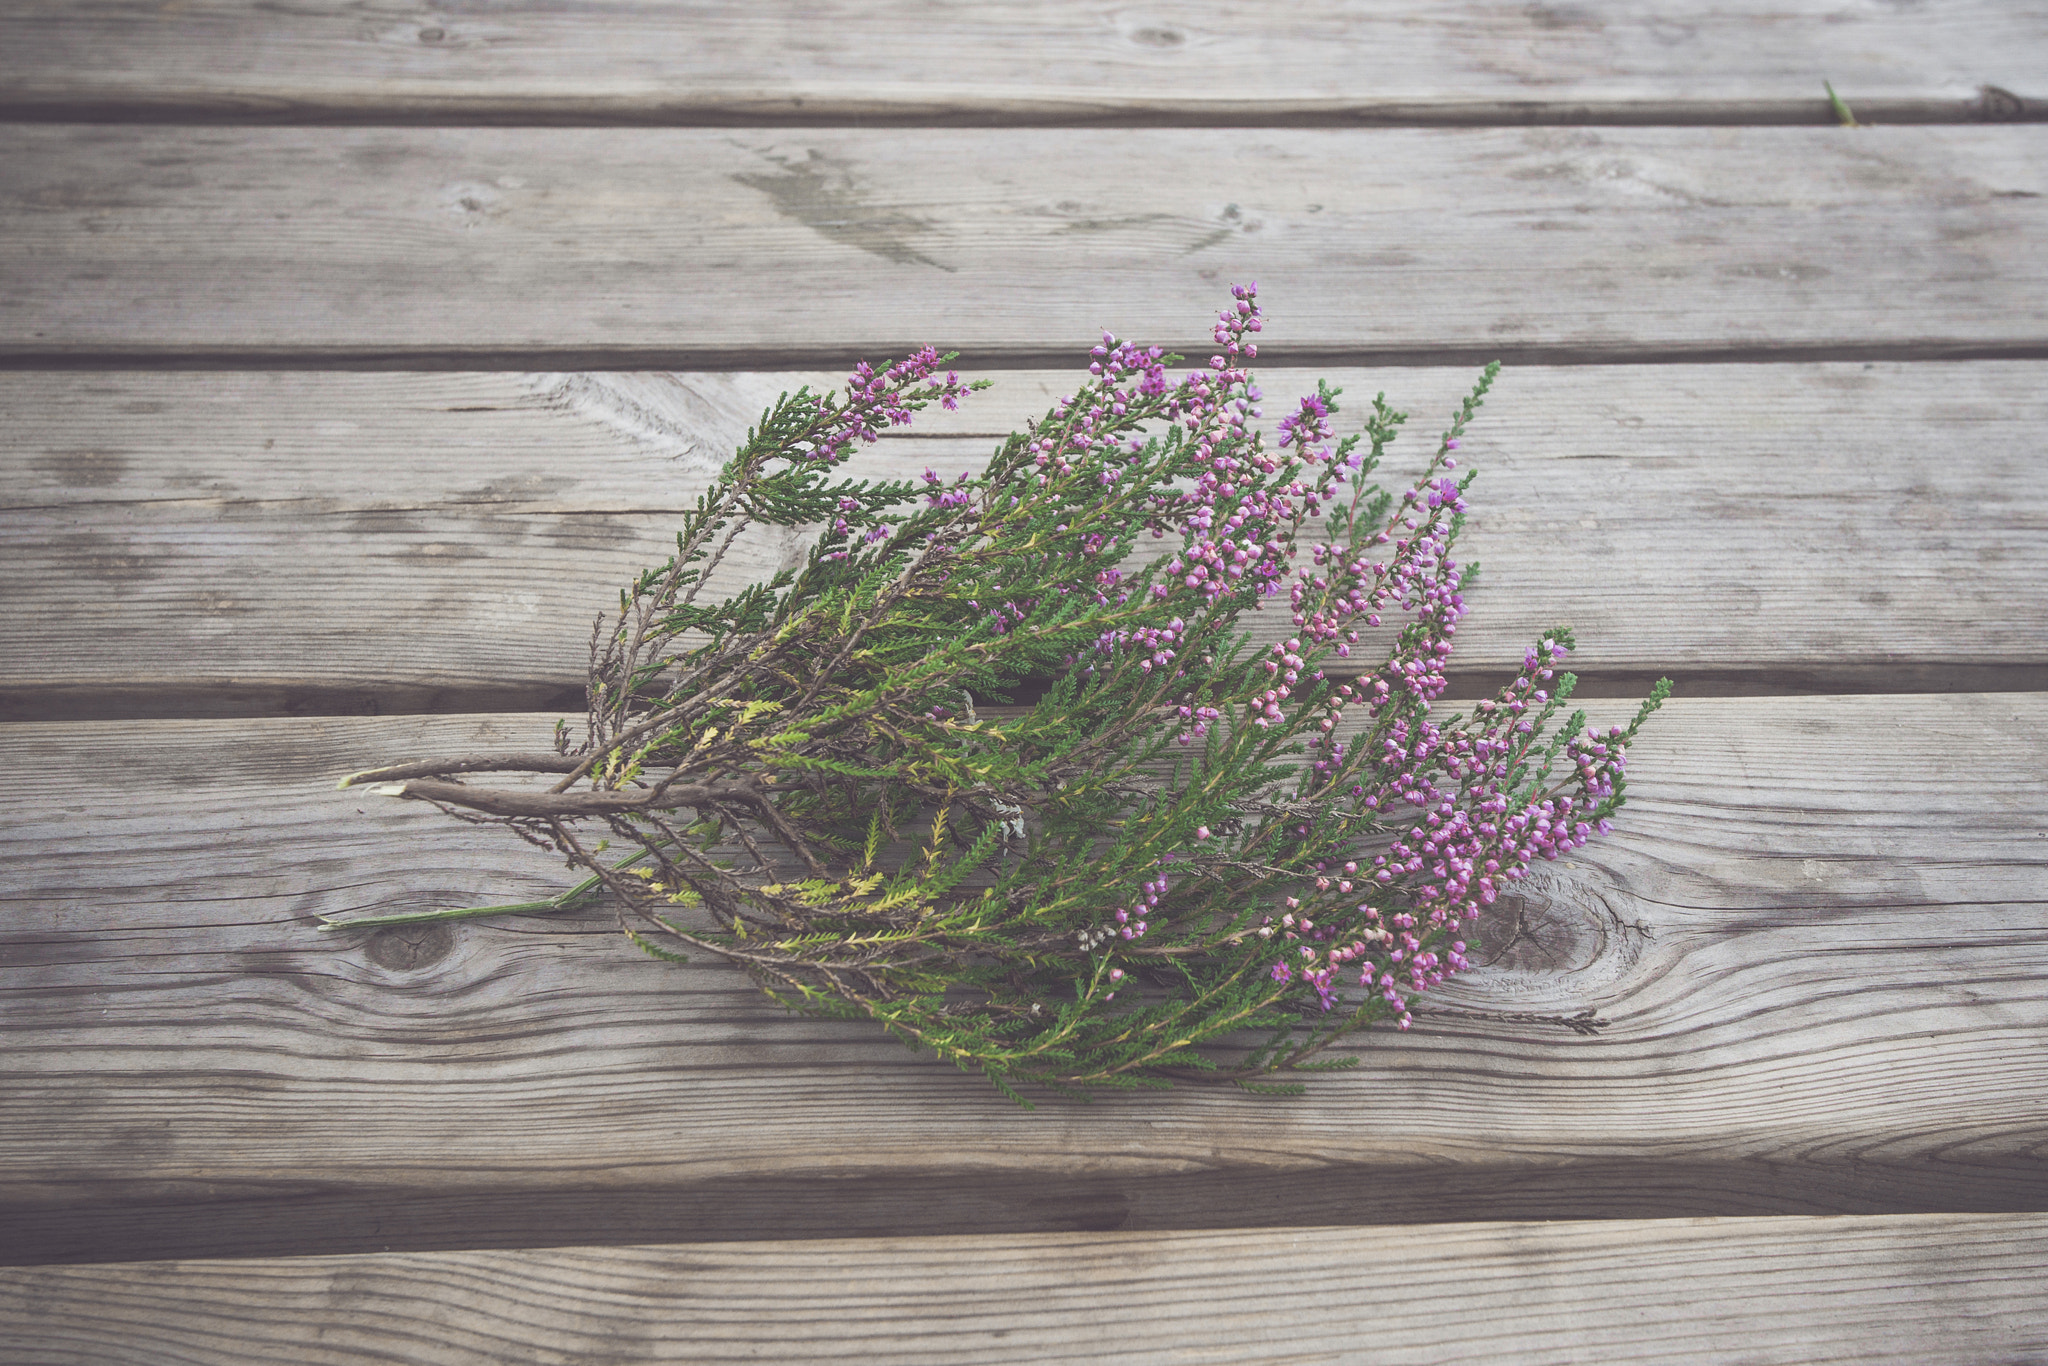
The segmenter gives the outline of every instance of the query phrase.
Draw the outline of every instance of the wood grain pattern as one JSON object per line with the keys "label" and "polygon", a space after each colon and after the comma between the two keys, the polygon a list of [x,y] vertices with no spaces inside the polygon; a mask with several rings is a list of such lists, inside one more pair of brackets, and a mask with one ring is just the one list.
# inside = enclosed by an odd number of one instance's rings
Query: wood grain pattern
{"label": "wood grain pattern", "polygon": [[559,917],[322,935],[312,917],[530,897],[564,884],[550,858],[422,808],[330,788],[337,774],[422,753],[534,747],[547,727],[533,716],[4,727],[0,737],[15,816],[1,832],[0,1239],[14,1262],[892,1234],[1403,1223],[1463,1219],[2038,1210],[2048,1203],[2044,864],[2048,864],[2048,698],[1986,695],[1674,702],[1634,755],[1635,797],[1617,834],[1532,879],[1487,928],[1489,962],[1439,1003],[1471,1009],[1603,1014],[1603,1035],[1439,1015],[1365,1043],[1365,1064],[1292,1103],[1199,1089],[1019,1112],[980,1081],[918,1059],[864,1027],[786,1018],[723,966],[668,967],[632,953],[603,909]]}
{"label": "wood grain pattern", "polygon": [[18,126],[0,163],[0,357],[13,363],[104,360],[231,364],[411,362],[488,368],[811,365],[940,338],[974,360],[1042,356],[1049,339],[1091,336],[1101,326],[1193,351],[1228,284],[1256,277],[1277,317],[1267,362],[1646,359],[2040,354],[2048,349],[2047,167],[2034,129],[1027,130],[233,129]]}
{"label": "wood grain pattern", "polygon": [[596,8],[544,0],[476,6],[395,1],[254,8],[224,0],[185,0],[170,10],[139,0],[70,3],[11,3],[0,16],[0,110],[15,117],[579,121],[706,123],[911,119],[928,122],[1312,119],[1355,121],[1828,120],[1820,82],[1829,77],[1867,119],[2021,117],[2037,110],[2048,26],[2032,8],[1974,0],[1932,8],[1844,7],[1815,0],[1732,3],[1590,3],[1502,8],[1468,1],[1427,5],[1301,0],[1279,7],[1231,3],[1165,10],[1068,0],[992,0],[969,7],[846,0],[737,5],[629,0]]}
{"label": "wood grain pattern", "polygon": [[[24,372],[0,375],[0,597],[10,605],[14,649],[0,657],[0,713],[15,719],[579,705],[590,616],[671,547],[673,522],[778,391],[839,382],[833,373],[583,375]],[[1467,550],[1486,570],[1456,660],[1467,676],[1512,668],[1534,632],[1571,621],[1583,645],[1574,667],[1608,691],[1640,692],[1662,670],[1691,693],[1733,688],[1852,690],[2040,686],[2048,674],[2048,488],[2033,474],[2048,428],[2048,367],[2036,362],[1508,369],[1466,444],[1480,474]],[[906,477],[978,467],[997,440],[1065,393],[1073,374],[1009,371],[957,413],[930,412],[859,460],[855,473]],[[1387,470],[1404,474],[1473,377],[1456,369],[1330,373],[1359,402],[1382,388],[1417,417]],[[720,580],[732,591],[800,558],[804,538],[778,531],[754,537]],[[1266,371],[1269,416],[1315,383],[1313,372]],[[1261,639],[1283,637],[1288,618],[1266,610],[1249,619]]]}
{"label": "wood grain pattern", "polygon": [[1260,1232],[999,1236],[169,1262],[0,1271],[0,1351],[57,1366],[140,1361],[490,1364],[510,1360],[582,1363],[875,1360],[897,1363],[1245,1362],[1584,1363],[2026,1361],[2048,1352],[2048,1309],[2037,1279],[2048,1254],[2048,1217],[1925,1215],[1844,1219],[1772,1218],[1413,1226],[1391,1241],[1385,1230],[1278,1229]]}

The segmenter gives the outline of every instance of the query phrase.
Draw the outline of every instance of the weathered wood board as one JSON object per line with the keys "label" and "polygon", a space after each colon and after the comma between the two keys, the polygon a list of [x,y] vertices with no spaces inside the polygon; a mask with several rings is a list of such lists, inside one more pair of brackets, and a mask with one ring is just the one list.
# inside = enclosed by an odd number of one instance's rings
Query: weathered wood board
{"label": "weathered wood board", "polygon": [[902,1363],[1354,1361],[1584,1363],[2026,1361],[2048,1352],[2048,1307],[2037,1278],[2048,1249],[2048,1219],[2036,1214],[1443,1224],[1373,1229],[983,1236],[139,1263],[0,1271],[0,1349],[21,1361],[127,1364],[138,1357],[219,1362],[422,1363],[873,1360]]}
{"label": "weathered wood board", "polygon": [[1616,833],[1531,878],[1491,921],[1489,961],[1438,1003],[1467,1009],[1570,1014],[1591,1006],[1612,1023],[1591,1039],[1540,1025],[1425,1014],[1410,1034],[1367,1038],[1364,1065],[1291,1102],[1200,1089],[1018,1111],[980,1080],[915,1057],[870,1028],[787,1018],[730,968],[660,965],[631,951],[602,907],[565,916],[322,934],[313,918],[533,897],[567,884],[552,860],[503,834],[461,826],[424,807],[331,788],[339,773],[424,753],[535,747],[548,728],[538,716],[5,726],[0,735],[15,816],[1,833],[0,1237],[15,1262],[889,1234],[1410,1223],[1429,1220],[2040,1209],[2048,1196],[2048,1050],[2048,906],[2039,895],[2048,858],[2048,703],[2038,695],[1680,700],[1658,718],[1634,755],[1635,794]]}
{"label": "weathered wood board", "polygon": [[[633,575],[671,551],[674,521],[779,391],[841,383],[836,374],[133,373],[0,372],[0,594],[11,610],[13,649],[0,658],[0,705],[12,719],[576,706],[591,618]],[[2048,486],[2033,475],[2048,437],[2048,364],[1987,362],[1507,369],[1462,452],[1480,473],[1465,553],[1484,569],[1456,661],[1467,677],[1513,668],[1533,633],[1569,621],[1583,645],[1574,663],[1592,686],[1639,692],[1661,671],[1675,675],[1682,693],[1793,687],[1869,691],[2040,686],[2048,668]],[[848,468],[859,475],[976,469],[1001,437],[1069,391],[1077,372],[1005,372],[955,414],[932,409]],[[1361,407],[1379,389],[1416,415],[1385,470],[1390,479],[1414,469],[1473,375],[1453,369],[1328,372]],[[801,558],[806,537],[764,530],[729,560],[719,583],[735,590]],[[1316,381],[1314,371],[1264,372],[1269,421]],[[1247,620],[1262,640],[1288,634],[1277,606]]]}
{"label": "weathered wood board", "polygon": [[1192,351],[1231,282],[1256,277],[1279,320],[1266,336],[1270,362],[1535,360],[2034,355],[2048,351],[2048,161],[2034,127],[1425,130],[232,128],[15,125],[0,163],[0,359],[11,362],[388,363],[527,368],[784,366],[941,340],[974,360],[1043,358],[1048,342],[1107,328]]}
{"label": "weathered wood board", "polygon": [[1866,118],[2021,118],[2038,110],[2048,25],[2031,7],[1975,0],[1932,8],[1854,7],[1804,0],[1702,6],[1677,0],[1532,5],[1343,3],[1336,0],[1149,10],[1075,0],[991,0],[968,7],[824,0],[799,5],[616,3],[599,10],[547,0],[477,6],[330,3],[254,8],[224,0],[105,0],[91,4],[12,3],[0,19],[0,112],[13,117],[714,122],[913,119],[926,122],[1307,121],[1829,120],[1820,82],[1830,78]]}

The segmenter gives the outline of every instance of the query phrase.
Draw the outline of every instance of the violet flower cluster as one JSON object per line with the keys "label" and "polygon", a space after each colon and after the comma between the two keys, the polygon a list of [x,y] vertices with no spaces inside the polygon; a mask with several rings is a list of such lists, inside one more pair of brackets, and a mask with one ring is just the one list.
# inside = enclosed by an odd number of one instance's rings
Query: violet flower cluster
{"label": "violet flower cluster", "polygon": [[[1166,352],[1104,335],[1087,368],[1096,383],[1059,402],[1023,447],[1039,488],[1078,479],[1111,508],[1127,483],[1144,487],[1132,511],[1154,539],[1177,538],[1180,547],[1146,572],[1098,562],[1117,538],[1074,517],[1052,529],[1076,537],[1066,556],[1094,572],[1056,585],[1057,594],[1087,593],[1097,607],[1126,604],[1141,586],[1149,613],[1131,613],[1065,662],[1091,675],[1129,665],[1184,685],[1165,697],[1182,747],[1204,740],[1225,717],[1212,673],[1185,667],[1185,652],[1215,649],[1240,611],[1286,592],[1294,636],[1273,646],[1258,667],[1266,683],[1235,699],[1232,721],[1302,739],[1310,758],[1296,802],[1328,803],[1323,820],[1282,822],[1298,840],[1345,831],[1331,856],[1311,860],[1305,877],[1251,933],[1277,952],[1262,973],[1275,987],[1306,986],[1320,1011],[1335,1010],[1345,980],[1383,1001],[1403,1030],[1413,1022],[1408,999],[1469,966],[1467,929],[1510,882],[1611,827],[1629,740],[1662,693],[1630,725],[1589,737],[1575,716],[1558,739],[1571,768],[1571,790],[1542,788],[1548,764],[1525,790],[1534,738],[1571,685],[1554,686],[1571,637],[1560,629],[1529,650],[1522,671],[1503,694],[1443,723],[1429,713],[1448,687],[1453,640],[1466,608],[1453,547],[1467,504],[1455,454],[1479,394],[1387,516],[1367,481],[1401,417],[1380,406],[1374,443],[1336,439],[1334,390],[1303,396],[1281,421],[1270,451],[1256,428],[1263,396],[1246,366],[1264,324],[1256,284],[1245,284],[1217,319],[1208,366],[1169,382]],[[1119,943],[1142,960],[1146,935],[1172,890],[1169,868],[1198,873],[1274,856],[1270,827],[1228,849],[1200,824],[1189,847],[1162,851],[1138,892],[1074,934],[1079,947],[1114,964]],[[1391,653],[1373,673],[1341,681],[1326,675],[1392,615],[1410,620]],[[997,638],[1028,621],[1040,598],[967,602]],[[1175,481],[1161,480],[1144,422],[1179,428]],[[928,469],[930,507],[970,506],[977,494],[965,472],[951,488]],[[1177,919],[1212,929],[1236,919],[1213,902]],[[1099,973],[1111,1001],[1124,968]]]}
{"label": "violet flower cluster", "polygon": [[[1314,859],[1307,885],[1281,897],[1280,915],[1260,915],[1255,936],[1279,951],[1264,971],[1269,982],[1312,988],[1319,1010],[1335,1009],[1339,982],[1350,979],[1388,1005],[1401,1029],[1413,1023],[1408,1000],[1469,965],[1465,928],[1538,858],[1552,859],[1609,829],[1633,726],[1589,737],[1575,717],[1560,738],[1576,784],[1571,790],[1515,790],[1529,768],[1540,713],[1570,691],[1554,686],[1570,633],[1545,636],[1504,694],[1444,723],[1429,714],[1446,689],[1453,639],[1466,608],[1452,546],[1466,509],[1465,486],[1455,476],[1459,436],[1448,433],[1428,467],[1377,528],[1361,534],[1366,482],[1385,443],[1336,440],[1332,391],[1303,397],[1282,421],[1271,452],[1253,428],[1262,395],[1243,362],[1255,358],[1262,317],[1255,284],[1236,287],[1213,332],[1220,353],[1173,385],[1167,382],[1162,348],[1133,346],[1105,333],[1088,367],[1098,384],[1059,403],[1026,449],[1043,480],[1083,476],[1110,492],[1147,464],[1148,441],[1126,433],[1133,418],[1160,418],[1185,432],[1179,485],[1151,484],[1141,502],[1147,530],[1182,541],[1146,590],[1158,608],[1182,607],[1191,618],[1105,630],[1074,663],[1092,671],[1113,658],[1193,684],[1169,700],[1182,747],[1204,739],[1222,718],[1208,674],[1193,676],[1179,663],[1192,635],[1213,649],[1218,622],[1285,589],[1295,636],[1273,645],[1259,668],[1268,685],[1239,700],[1242,725],[1306,734],[1307,776],[1298,799],[1348,805],[1356,857]],[[1166,852],[1142,891],[1075,936],[1085,949],[1143,940],[1170,886],[1165,867],[1183,859],[1191,871],[1244,861],[1251,849],[1220,851],[1200,825],[1192,848]],[[1370,675],[1338,682],[1325,673],[1393,613],[1411,620],[1390,656]],[[1129,601],[1122,568],[1093,574],[1094,602]],[[1031,602],[995,606],[987,628],[1000,635],[1022,622]],[[1313,537],[1304,531],[1326,509],[1337,514]],[[1083,539],[1076,558],[1100,553],[1100,540]],[[1291,833],[1307,838],[1312,824],[1295,820]]]}

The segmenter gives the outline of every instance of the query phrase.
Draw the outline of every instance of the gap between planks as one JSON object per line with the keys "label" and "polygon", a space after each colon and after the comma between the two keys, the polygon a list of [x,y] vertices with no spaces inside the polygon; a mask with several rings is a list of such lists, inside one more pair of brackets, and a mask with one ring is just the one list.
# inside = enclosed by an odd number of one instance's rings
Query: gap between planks
{"label": "gap between planks", "polygon": [[[740,373],[828,369],[845,365],[855,355],[905,355],[924,343],[900,340],[802,348],[581,346],[483,349],[445,346],[419,349],[178,346],[144,349],[114,347],[37,347],[0,341],[0,371],[130,370],[176,372],[262,371],[266,372],[429,373],[492,371],[559,371]],[[1393,347],[1261,347],[1260,363],[1263,368],[1370,368],[1394,371],[1489,364],[1570,368],[1780,364],[1957,362],[2048,359],[2048,337],[2007,342],[1854,340],[1818,343],[1604,345],[1443,345],[1424,341]],[[959,350],[954,365],[981,373],[1010,373],[1059,368],[1074,359],[1069,350],[983,346]],[[1175,349],[1194,357],[1206,349],[1201,341],[1184,341]]]}
{"label": "gap between planks", "polygon": [[[983,106],[908,101],[878,107],[858,100],[688,105],[642,100],[478,99],[452,106],[430,100],[398,100],[362,106],[284,96],[271,101],[183,98],[68,101],[0,98],[0,122],[211,127],[668,128],[879,129],[953,128],[1264,129],[1578,127],[1661,127],[1688,128],[1834,126],[1840,120],[1825,98],[1733,101],[1456,102],[1366,104],[1274,101],[1250,109],[1238,103],[1194,101],[1012,103]],[[1982,86],[1974,97],[1939,99],[1857,99],[1853,113],[1864,126],[2024,124],[2048,121],[2048,100],[2026,98],[1998,86]]]}
{"label": "gap between planks", "polygon": [[[268,683],[246,680],[200,686],[66,687],[36,686],[0,687],[0,724],[141,720],[351,717],[517,713],[583,715],[587,705],[586,691],[558,680],[543,679],[475,687],[405,684],[320,687],[284,680]],[[2001,665],[1928,664],[1741,670],[1687,670],[1675,697],[1720,698],[2048,692],[2048,661]],[[1664,674],[1652,671],[1580,670],[1573,700],[1642,699]],[[1514,673],[1451,669],[1441,708],[1456,708],[1496,693],[1514,679]],[[1351,678],[1368,671],[1340,666],[1325,668],[1331,678]],[[1029,682],[1011,695],[1026,703],[1035,693]],[[993,712],[1022,709],[993,704]]]}

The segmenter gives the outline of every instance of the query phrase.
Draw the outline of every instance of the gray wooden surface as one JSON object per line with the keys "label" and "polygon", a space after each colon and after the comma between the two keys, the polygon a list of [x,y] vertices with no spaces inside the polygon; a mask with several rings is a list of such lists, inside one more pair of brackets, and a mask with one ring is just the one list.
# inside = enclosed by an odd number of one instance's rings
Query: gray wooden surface
{"label": "gray wooden surface", "polygon": [[0,15],[0,113],[40,118],[770,124],[798,121],[957,123],[1160,122],[1414,122],[1649,121],[1829,123],[1821,80],[1827,78],[1871,118],[1964,121],[2040,117],[2048,23],[2037,8],[1994,0],[1954,0],[1938,6],[1842,5],[1825,0],[1599,0],[1531,5],[1293,0],[1282,6],[1235,3],[1142,7],[1081,0],[986,0],[969,7],[890,0],[818,0],[770,5],[633,0],[593,7],[541,0],[483,6],[410,3],[251,6],[227,0],[13,0]]}
{"label": "gray wooden surface", "polygon": [[[137,372],[0,372],[0,435],[24,466],[0,494],[0,593],[20,607],[15,653],[0,659],[0,706],[10,718],[286,714],[311,707],[355,712],[577,705],[591,614],[627,579],[672,547],[672,522],[777,392],[841,383],[844,374]],[[1659,673],[1679,671],[1689,692],[1813,690],[1881,692],[2040,686],[2048,620],[2048,487],[2033,477],[2048,416],[2048,364],[2021,362],[1511,368],[1466,443],[1479,478],[1466,553],[1486,567],[1455,665],[1470,680],[1512,671],[1535,632],[1569,622],[1582,643],[1573,664],[1590,688],[1639,695]],[[852,469],[893,478],[976,468],[1003,435],[1071,389],[1070,372],[1004,371],[993,389],[887,437]],[[1411,466],[1473,380],[1470,370],[1321,371],[1363,406],[1381,389],[1416,415],[1387,468]],[[721,583],[735,591],[801,554],[805,538],[780,531],[756,534],[728,559]],[[1317,371],[1264,371],[1269,396],[1313,392]],[[1286,617],[1272,610],[1247,619],[1259,639],[1286,636]],[[109,597],[81,611],[79,584],[102,584]]]}
{"label": "gray wooden surface", "polygon": [[1273,317],[1268,355],[1418,360],[2041,354],[2048,345],[2048,172],[2038,127],[1229,130],[1141,129],[305,129],[26,125],[0,165],[0,360],[420,363],[427,356],[498,365],[815,365],[941,340],[969,363],[1016,359],[1063,364],[1104,328],[1193,352],[1234,280],[1257,279]]}
{"label": "gray wooden surface", "polygon": [[[2048,1321],[2037,1277],[2048,1250],[2048,1220],[2037,1214],[1448,1224],[1381,1230],[953,1237],[153,1263],[31,1270],[0,1277],[0,1350],[48,1364],[114,1363],[239,1359],[281,1363],[722,1362],[799,1359],[931,1363],[1193,1362],[1646,1363],[2024,1362],[2048,1354]],[[1457,1309],[1435,1297],[1455,1285]]]}
{"label": "gray wooden surface", "polygon": [[[557,862],[503,835],[333,784],[338,775],[399,757],[544,746],[546,718],[531,716],[17,725],[0,730],[23,813],[0,849],[15,882],[2,951],[15,966],[0,1098],[0,1212],[21,1251],[43,1260],[505,1245],[638,1239],[1399,1222],[1440,1219],[2039,1209],[2048,1199],[2040,1097],[2048,1092],[2048,924],[2038,876],[2048,830],[2048,708],[2038,694],[1677,700],[1633,756],[1634,794],[1618,835],[1539,871],[1486,925],[1489,963],[1428,1004],[1492,1012],[1600,1013],[1610,1024],[1590,1039],[1555,1027],[1426,1015],[1409,1035],[1364,1041],[1365,1064],[1291,1105],[1199,1089],[1019,1112],[977,1079],[920,1061],[867,1027],[789,1019],[728,968],[665,966],[624,949],[610,912],[323,934],[313,919],[531,898],[565,885]],[[122,773],[119,803],[80,795],[77,774]]]}
{"label": "gray wooden surface", "polygon": [[[1209,1353],[1213,1359],[2026,1360],[2047,1351],[2048,1073],[2046,551],[2047,21],[2038,6],[1304,4],[1278,7],[422,4],[14,3],[1,4],[0,290],[0,773],[0,1358],[45,1361],[644,1359],[668,1353],[990,1361]],[[1618,831],[1529,881],[1490,921],[1483,966],[1298,1103],[1200,1091],[1025,1112],[863,1029],[783,1017],[731,971],[655,965],[622,944],[605,909],[422,929],[322,932],[316,920],[548,893],[566,876],[537,852],[332,782],[379,759],[538,739],[575,697],[588,617],[666,541],[666,524],[774,391],[930,340],[1000,387],[869,456],[878,468],[960,468],[1050,398],[1102,327],[1204,356],[1208,316],[1239,279],[1265,296],[1268,411],[1317,372],[1409,407],[1426,434],[1486,358],[1512,363],[1470,441],[1481,588],[1458,686],[1483,687],[1534,629],[1572,622],[1597,713],[1669,672],[1679,697],[1645,736]],[[1457,1289],[1455,1315],[1376,1292],[1388,1271]],[[1516,1017],[1591,1009],[1609,1023],[1593,1038]],[[765,540],[733,565],[736,585],[793,551]],[[1823,78],[1874,128],[1832,125]]]}

